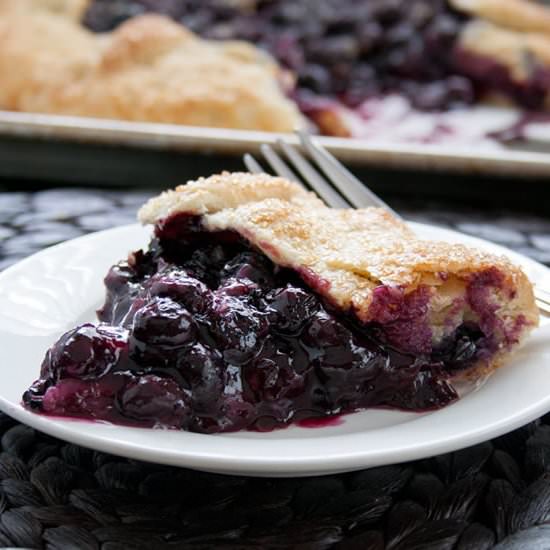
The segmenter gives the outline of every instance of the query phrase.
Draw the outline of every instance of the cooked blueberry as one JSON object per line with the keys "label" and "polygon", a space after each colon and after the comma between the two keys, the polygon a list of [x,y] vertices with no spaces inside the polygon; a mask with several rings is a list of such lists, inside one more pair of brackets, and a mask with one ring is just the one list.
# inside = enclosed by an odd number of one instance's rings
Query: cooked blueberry
{"label": "cooked blueberry", "polygon": [[104,281],[107,288],[115,292],[118,292],[127,285],[135,280],[136,272],[127,262],[121,262],[121,263],[114,265],[109,271]]}
{"label": "cooked blueberry", "polygon": [[448,96],[449,102],[460,104],[469,104],[473,102],[475,98],[475,92],[472,83],[466,78],[459,76],[451,76],[445,81],[448,89]]}
{"label": "cooked blueberry", "polygon": [[312,293],[296,287],[289,286],[285,288],[268,294],[266,298],[269,310],[275,312],[275,325],[277,330],[284,333],[293,334],[299,332],[304,325],[315,313],[318,309],[319,303],[317,299]]}
{"label": "cooked blueberry", "polygon": [[[221,361],[221,354],[201,343],[196,343],[180,355],[177,364],[177,369],[185,380],[188,386],[194,389],[194,396],[197,397],[197,387],[205,394],[209,392],[212,394],[211,399],[217,399],[223,388]],[[202,397],[209,397],[205,395]]]}
{"label": "cooked blueberry", "polygon": [[246,279],[255,283],[261,286],[266,285],[273,285],[272,273],[273,269],[271,263],[266,257],[258,253],[246,251],[237,255],[226,264],[221,272],[221,281],[231,278],[236,279]]}
{"label": "cooked blueberry", "polygon": [[211,293],[206,285],[197,279],[188,275],[185,271],[177,270],[171,270],[161,273],[151,278],[148,284],[149,293],[153,296],[157,296],[168,297],[182,304],[192,313],[200,313],[205,311],[211,299]]}
{"label": "cooked blueberry", "polygon": [[385,41],[386,45],[391,47],[398,46],[408,43],[414,37],[416,32],[414,27],[408,22],[401,22],[388,30]]}
{"label": "cooked blueberry", "polygon": [[414,24],[417,29],[422,29],[434,16],[436,14],[437,6],[428,0],[419,0],[411,3],[411,7],[409,11],[409,19],[412,24]]}
{"label": "cooked blueberry", "polygon": [[246,278],[244,279],[232,279],[225,279],[216,292],[217,297],[224,295],[234,297],[244,297],[258,294],[259,286]]}
{"label": "cooked blueberry", "polygon": [[157,423],[176,427],[180,427],[183,420],[188,413],[187,396],[173,380],[153,375],[144,375],[129,382],[119,393],[117,404],[122,415],[132,419]]}
{"label": "cooked blueberry", "polygon": [[173,366],[182,347],[193,342],[196,332],[196,325],[190,312],[180,304],[168,297],[154,297],[134,313],[132,328],[129,339],[129,349],[130,357],[138,364],[148,368],[169,367]]}
{"label": "cooked blueberry", "polygon": [[399,20],[401,13],[401,4],[400,0],[385,0],[374,4],[373,9],[372,15],[380,22],[385,25],[388,25],[394,23]]}
{"label": "cooked blueberry", "polygon": [[426,369],[419,372],[413,377],[411,382],[403,381],[399,385],[395,384],[393,388],[388,388],[386,404],[392,406],[408,410],[425,410],[436,409],[455,401],[458,397],[456,392],[449,383],[433,372],[432,370]]}
{"label": "cooked blueberry", "polygon": [[426,39],[431,48],[435,50],[437,48],[449,48],[454,42],[460,29],[456,19],[449,15],[443,14],[436,17],[430,24],[427,30]]}
{"label": "cooked blueberry", "polygon": [[456,330],[456,332],[447,338],[434,352],[434,359],[444,362],[448,369],[458,369],[463,368],[469,364],[475,359],[478,354],[478,347],[482,347],[484,335],[475,325],[464,324]]}
{"label": "cooked blueberry", "polygon": [[364,55],[369,53],[380,46],[381,41],[384,31],[381,25],[375,21],[369,21],[359,27],[358,33],[358,37],[360,52]]}
{"label": "cooked blueberry", "polygon": [[223,416],[223,420],[219,422],[220,429],[241,430],[246,428],[252,424],[256,417],[256,413],[254,405],[244,400],[239,396],[236,395],[225,399],[220,411]]}
{"label": "cooked blueberry", "polygon": [[284,24],[293,23],[300,23],[308,16],[308,10],[305,3],[287,3],[280,5],[274,5],[275,9],[271,19],[275,22]]}
{"label": "cooked blueberry", "polygon": [[257,401],[267,400],[270,401],[275,401],[285,397],[291,397],[297,395],[304,391],[305,380],[304,376],[297,373],[292,366],[292,357],[282,353],[274,353],[273,355],[260,358],[252,364],[243,368],[243,376],[248,386],[253,393]]}
{"label": "cooked blueberry", "polygon": [[318,64],[311,63],[306,66],[303,69],[300,73],[298,82],[299,86],[305,87],[319,94],[331,94],[332,86],[330,79],[330,73],[326,68]]}
{"label": "cooked blueberry", "polygon": [[[215,288],[218,283],[218,272],[226,261],[226,257],[223,248],[217,245],[209,245],[188,252],[183,258],[181,257],[182,247],[178,241],[170,242],[163,244],[170,249],[170,260],[175,260],[182,265],[187,273],[191,276],[201,281],[211,288]],[[201,238],[197,233],[193,238]]]}
{"label": "cooked blueberry", "polygon": [[64,415],[73,415],[81,417],[89,417],[99,419],[108,419],[113,412],[116,395],[127,379],[124,375],[108,374],[99,380],[85,380],[70,378],[60,380],[54,385],[48,387],[42,398],[41,405],[43,410],[51,414]]}
{"label": "cooked blueberry", "polygon": [[41,368],[41,377],[57,380],[64,378],[95,379],[105,375],[122,359],[127,349],[128,332],[124,328],[105,325],[98,325],[86,324],[64,334],[52,348],[48,351]]}
{"label": "cooked blueberry", "polygon": [[43,398],[47,390],[54,382],[49,378],[41,378],[33,383],[29,389],[23,394],[23,401],[26,406],[32,409],[41,409],[43,404]]}
{"label": "cooked blueberry", "polygon": [[290,368],[291,360],[289,353],[289,348],[282,342],[268,336],[264,342],[261,351],[254,360],[249,362],[241,368],[244,389],[253,393],[252,401],[259,400],[266,389],[274,386],[278,379],[280,370]]}
{"label": "cooked blueberry", "polygon": [[105,284],[107,291],[106,299],[102,308],[97,311],[98,317],[101,321],[115,325],[120,324],[122,320],[126,315],[130,306],[142,287],[140,283],[135,281],[138,279],[138,274],[135,269],[126,262],[121,262],[110,269],[105,279]]}
{"label": "cooked blueberry", "polygon": [[302,336],[303,341],[308,345],[312,347],[322,348],[337,347],[348,344],[351,340],[351,333],[346,327],[325,311],[320,311],[311,319]]}
{"label": "cooked blueberry", "polygon": [[223,350],[224,359],[228,362],[234,364],[241,364],[253,358],[262,346],[262,338],[266,335],[268,328],[268,322],[265,315],[252,306],[236,298],[229,296],[219,296],[214,299],[212,310],[212,315],[214,336]]}
{"label": "cooked blueberry", "polygon": [[373,395],[369,387],[376,380],[383,380],[390,361],[386,355],[370,351],[364,348],[356,347],[340,356],[342,363],[327,361],[319,361],[315,371],[322,382],[326,392],[327,400],[336,408],[351,409],[368,405],[367,399]]}
{"label": "cooked blueberry", "polygon": [[[415,77],[424,75],[425,71],[425,50],[422,41],[416,38],[412,38],[405,47],[400,48],[393,51],[388,55],[388,64],[395,73],[402,77],[414,79]],[[406,88],[411,91],[414,88]]]}
{"label": "cooked blueberry", "polygon": [[146,305],[139,309],[134,318],[132,336],[139,341],[152,346],[173,347],[179,347],[191,342],[195,334],[195,325],[192,317],[188,310],[177,302],[167,297],[153,297]]}

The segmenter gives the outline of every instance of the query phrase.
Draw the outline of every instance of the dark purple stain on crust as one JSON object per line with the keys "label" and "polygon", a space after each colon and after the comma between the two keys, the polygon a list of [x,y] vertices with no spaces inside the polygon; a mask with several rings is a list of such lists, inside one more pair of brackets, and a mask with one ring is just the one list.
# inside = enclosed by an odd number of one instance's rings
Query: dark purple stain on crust
{"label": "dark purple stain on crust", "polygon": [[427,316],[430,297],[430,288],[422,286],[406,294],[402,288],[382,285],[374,289],[373,296],[368,315],[369,320],[380,325],[388,342],[400,349],[415,354],[430,353],[432,348],[432,334]]}
{"label": "dark purple stain on crust", "polygon": [[478,319],[477,323],[484,336],[484,345],[489,356],[498,350],[499,344],[504,338],[504,344],[512,344],[506,339],[505,328],[502,320],[497,314],[499,307],[494,298],[495,292],[499,292],[504,291],[505,287],[503,274],[497,268],[491,268],[483,272],[473,275],[468,282],[466,292],[466,299],[469,306],[476,315]]}
{"label": "dark purple stain on crust", "polygon": [[270,243],[266,241],[261,241],[259,244],[262,250],[272,258],[279,258],[280,254],[277,248]]}
{"label": "dark purple stain on crust", "polygon": [[540,66],[531,64],[529,77],[524,81],[519,82],[513,79],[507,67],[491,59],[468,51],[458,46],[453,52],[452,58],[454,66],[461,72],[471,78],[476,84],[479,96],[491,92],[497,92],[506,95],[528,109],[539,110],[544,106],[544,102],[550,85],[550,71]]}
{"label": "dark purple stain on crust", "polygon": [[517,316],[511,325],[497,315],[500,306],[495,301],[494,296],[495,292],[504,293],[508,299],[513,299],[517,294],[514,290],[507,288],[503,273],[496,268],[491,268],[483,272],[472,276],[467,286],[467,300],[472,310],[477,314],[479,327],[485,335],[486,347],[492,352],[497,351],[500,341],[507,349],[517,343],[521,334],[529,322],[524,315]]}
{"label": "dark purple stain on crust", "polygon": [[177,213],[179,214],[170,216],[158,222],[155,226],[155,234],[158,238],[162,238],[175,241],[179,240],[184,236],[188,237],[194,233],[198,233],[203,231],[201,217],[193,214],[183,213]]}
{"label": "dark purple stain on crust", "polygon": [[518,343],[520,336],[524,330],[526,326],[530,326],[529,322],[523,314],[521,314],[515,318],[512,326],[506,328],[505,335],[507,344],[510,346]]}
{"label": "dark purple stain on crust", "polygon": [[299,267],[295,270],[299,275],[306,285],[316,292],[324,296],[329,292],[331,284],[328,280],[324,279],[318,275],[310,269],[306,267]]}

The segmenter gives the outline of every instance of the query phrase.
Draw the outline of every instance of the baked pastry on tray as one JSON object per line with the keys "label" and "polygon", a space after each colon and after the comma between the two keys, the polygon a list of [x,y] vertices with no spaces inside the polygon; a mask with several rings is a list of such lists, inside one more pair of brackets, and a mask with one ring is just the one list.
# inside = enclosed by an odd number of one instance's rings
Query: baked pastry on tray
{"label": "baked pastry on tray", "polygon": [[69,18],[78,21],[83,17],[85,11],[89,6],[90,0],[0,0],[0,15],[11,13],[31,14],[36,13],[44,13],[54,14]]}
{"label": "baked pastry on tray", "polygon": [[550,7],[547,2],[531,0],[366,0],[277,0],[222,1],[211,3],[189,0],[153,1],[145,0],[120,0],[114,8],[110,0],[94,0],[82,21],[92,29],[112,28],[136,9],[161,11],[206,37],[243,39],[252,41],[267,49],[279,62],[297,75],[297,91],[294,96],[303,111],[316,121],[326,134],[349,134],[344,113],[335,108],[335,103],[367,117],[372,111],[359,108],[365,100],[394,93],[406,97],[415,108],[421,110],[446,110],[490,99],[497,95],[528,109],[548,108],[550,55]]}
{"label": "baked pastry on tray", "polygon": [[452,60],[456,69],[473,79],[483,91],[494,96],[506,97],[525,107],[532,109],[550,109],[550,7],[537,2],[524,0],[450,0],[453,6],[470,14],[474,18],[465,23],[453,51]]}
{"label": "baked pastry on tray", "polygon": [[288,75],[265,53],[250,44],[236,41],[214,42],[204,40],[167,18],[152,14],[134,18],[111,33],[96,35],[68,18],[39,10],[29,11],[12,9],[0,15],[0,109],[8,110],[219,127],[279,131],[290,131],[303,123],[296,105],[286,97],[283,89]]}
{"label": "baked pastry on tray", "polygon": [[139,220],[155,227],[148,249],[135,252],[111,269],[105,279],[107,298],[98,313],[99,324],[86,324],[67,333],[46,353],[39,380],[23,395],[25,406],[42,413],[96,419],[141,426],[164,427],[210,433],[244,429],[269,430],[305,418],[328,416],[376,406],[422,411],[443,407],[459,398],[452,383],[463,379],[480,380],[501,364],[539,322],[532,287],[524,273],[506,259],[457,245],[419,240],[405,224],[381,209],[333,210],[293,182],[263,174],[225,173],[178,187],[149,201],[139,212]]}

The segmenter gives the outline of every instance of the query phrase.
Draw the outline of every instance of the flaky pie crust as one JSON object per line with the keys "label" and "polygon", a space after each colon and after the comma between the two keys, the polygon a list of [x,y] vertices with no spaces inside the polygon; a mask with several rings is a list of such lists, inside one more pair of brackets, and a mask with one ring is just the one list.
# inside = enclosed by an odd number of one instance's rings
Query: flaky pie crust
{"label": "flaky pie crust", "polygon": [[66,17],[78,21],[83,17],[85,11],[89,5],[91,0],[0,0],[0,16],[10,13],[15,13],[26,14],[30,16],[39,12],[54,14]]}
{"label": "flaky pie crust", "polygon": [[[494,293],[493,299],[503,326],[513,326],[520,314],[526,322],[520,341],[538,322],[538,313],[534,299],[532,286],[524,273],[506,258],[457,244],[419,240],[406,224],[382,209],[368,208],[355,210],[327,208],[318,198],[295,183],[265,174],[225,173],[191,182],[152,199],[139,210],[139,220],[145,224],[158,224],[178,213],[200,215],[207,231],[235,230],[278,265],[295,269],[310,286],[344,311],[353,311],[361,321],[368,322],[372,314],[370,307],[376,287],[383,285],[403,289],[406,294],[421,285],[427,286],[432,294],[430,316],[434,337],[441,340],[448,333],[445,319],[456,297],[465,291],[465,286],[472,276],[493,269],[499,270],[503,278],[502,290]],[[507,350],[502,350],[489,365],[483,364],[481,371],[496,367]]]}
{"label": "flaky pie crust", "polygon": [[530,0],[449,0],[449,3],[458,10],[469,14],[477,18],[491,22],[496,25],[517,31],[550,34],[550,11],[549,7]]}
{"label": "flaky pie crust", "polygon": [[[550,7],[528,0],[450,0],[451,6],[474,17],[466,23],[459,36],[458,46],[461,50],[478,57],[488,59],[507,69],[511,80],[521,85],[533,77],[533,72],[543,67],[550,71]],[[545,107],[550,109],[550,93],[546,93]]]}

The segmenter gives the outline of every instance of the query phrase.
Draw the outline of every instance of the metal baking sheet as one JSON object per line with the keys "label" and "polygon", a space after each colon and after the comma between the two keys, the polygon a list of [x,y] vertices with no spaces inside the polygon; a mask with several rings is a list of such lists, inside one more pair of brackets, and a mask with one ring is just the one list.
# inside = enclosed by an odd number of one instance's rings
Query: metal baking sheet
{"label": "metal baking sheet", "polygon": [[[246,152],[257,153],[261,143],[275,143],[282,135],[264,132],[183,126],[179,125],[133,122],[76,117],[0,111],[0,138],[122,146],[129,148],[231,155],[241,155]],[[538,179],[550,176],[550,155],[545,152],[546,147],[550,152],[550,141],[540,138],[515,149],[501,147],[485,150],[474,145],[453,146],[407,143],[381,143],[355,138],[318,137],[319,142],[341,159],[351,164],[396,169],[413,169],[419,171],[453,172],[472,175],[511,176]],[[296,141],[295,136],[284,136],[289,140]],[[4,170],[0,164],[0,176]],[[10,177],[14,171],[12,165]]]}

